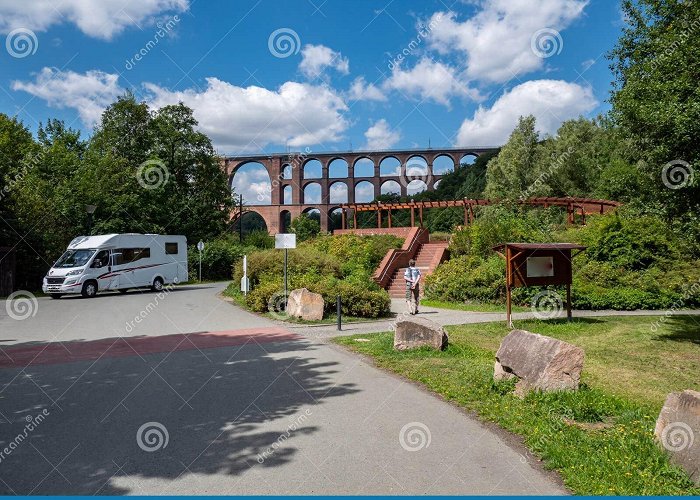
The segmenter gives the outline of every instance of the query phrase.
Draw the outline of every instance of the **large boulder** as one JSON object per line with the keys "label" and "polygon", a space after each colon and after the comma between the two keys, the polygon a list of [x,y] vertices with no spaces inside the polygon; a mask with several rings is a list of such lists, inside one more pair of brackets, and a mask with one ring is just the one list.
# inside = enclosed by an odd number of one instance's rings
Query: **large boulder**
{"label": "large boulder", "polygon": [[494,368],[494,380],[501,380],[517,377],[516,394],[523,395],[530,390],[552,391],[559,390],[578,390],[581,371],[583,367],[584,351],[580,348],[571,344],[549,337],[522,330],[512,330],[503,340],[496,355],[496,360]]}
{"label": "large boulder", "polygon": [[442,350],[446,348],[448,343],[448,337],[446,331],[438,324],[425,318],[407,318],[399,320],[395,324],[394,349],[399,350],[405,350],[425,346],[429,346],[435,349]]}
{"label": "large boulder", "polygon": [[305,288],[293,290],[288,297],[286,311],[288,315],[310,321],[317,321],[323,318],[324,305],[325,305],[323,297],[319,294],[311,292]]}
{"label": "large boulder", "polygon": [[684,468],[696,484],[700,485],[700,392],[692,390],[684,390],[686,391],[669,394],[657,420],[654,433],[661,445],[670,453],[671,461]]}

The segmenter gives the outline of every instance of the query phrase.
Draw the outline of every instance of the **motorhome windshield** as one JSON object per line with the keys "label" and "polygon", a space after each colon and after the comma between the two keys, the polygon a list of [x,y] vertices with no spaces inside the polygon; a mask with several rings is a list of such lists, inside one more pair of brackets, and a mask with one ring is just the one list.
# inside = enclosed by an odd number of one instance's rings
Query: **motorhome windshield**
{"label": "motorhome windshield", "polygon": [[67,250],[52,267],[59,268],[82,267],[88,262],[95,252],[95,249],[82,249],[78,250]]}

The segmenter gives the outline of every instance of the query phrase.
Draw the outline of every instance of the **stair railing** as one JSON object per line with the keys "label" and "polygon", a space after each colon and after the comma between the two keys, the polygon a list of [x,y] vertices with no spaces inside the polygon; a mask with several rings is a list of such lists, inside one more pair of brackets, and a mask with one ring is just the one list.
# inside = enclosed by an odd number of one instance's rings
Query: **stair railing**
{"label": "stair railing", "polygon": [[407,266],[409,261],[416,256],[422,244],[429,241],[429,234],[428,230],[418,227],[412,227],[408,234],[401,249],[393,249],[389,250],[378,266],[373,275],[373,279],[381,288],[386,288],[394,273],[397,269]]}

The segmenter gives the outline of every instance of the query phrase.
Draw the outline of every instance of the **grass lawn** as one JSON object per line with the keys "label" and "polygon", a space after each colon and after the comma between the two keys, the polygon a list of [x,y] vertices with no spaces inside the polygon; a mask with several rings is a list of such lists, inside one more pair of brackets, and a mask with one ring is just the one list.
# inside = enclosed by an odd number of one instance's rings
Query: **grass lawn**
{"label": "grass lawn", "polygon": [[[543,460],[546,467],[559,471],[568,487],[577,494],[658,495],[699,495],[700,491],[682,470],[670,464],[667,457],[654,440],[653,431],[658,413],[668,392],[686,389],[700,390],[700,317],[680,316],[670,318],[652,332],[653,317],[580,318],[569,324],[562,320],[543,321],[529,320],[516,322],[516,327],[562,339],[584,348],[586,355],[581,389],[577,392],[531,393],[522,400],[512,395],[513,382],[493,383],[494,355],[502,339],[509,331],[502,322],[448,327],[451,345],[442,353],[425,348],[407,352],[393,351],[393,334],[359,335],[370,342],[355,342],[355,336],[335,338],[335,342],[373,358],[379,366],[418,382],[456,404],[521,436],[533,455]],[[604,423],[599,427],[585,424]]]}
{"label": "grass lawn", "polygon": [[[506,313],[506,308],[505,304],[478,303],[479,302],[469,303],[447,302],[445,301],[431,300],[421,299],[421,305],[423,306],[454,310],[460,310],[472,312],[497,313]],[[512,307],[512,312],[530,312],[532,308],[514,305]]]}

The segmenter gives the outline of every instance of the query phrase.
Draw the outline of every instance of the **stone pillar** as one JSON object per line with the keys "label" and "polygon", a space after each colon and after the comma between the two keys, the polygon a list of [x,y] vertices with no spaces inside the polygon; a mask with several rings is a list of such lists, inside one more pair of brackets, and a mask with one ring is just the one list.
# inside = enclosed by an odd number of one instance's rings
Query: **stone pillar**
{"label": "stone pillar", "polygon": [[329,223],[329,219],[330,215],[328,212],[328,206],[326,205],[319,206],[320,216],[320,230],[322,234],[328,233]]}
{"label": "stone pillar", "polygon": [[354,179],[350,178],[346,179],[346,181],[348,188],[348,204],[352,204],[355,203],[355,188]]}
{"label": "stone pillar", "polygon": [[303,197],[303,190],[302,186],[303,176],[303,171],[300,160],[297,156],[289,163],[292,167],[292,179],[290,183],[292,187],[292,204],[298,205],[302,203]]}
{"label": "stone pillar", "polygon": [[376,177],[371,180],[371,181],[374,188],[374,198],[377,199],[381,194],[381,179]]}
{"label": "stone pillar", "polygon": [[328,163],[322,165],[322,174],[319,183],[321,187],[321,203],[326,204],[330,203],[329,199],[330,195],[329,190],[330,183],[329,176],[329,170]]}
{"label": "stone pillar", "polygon": [[284,203],[283,195],[282,168],[282,159],[279,157],[273,157],[266,166],[267,169],[270,176],[271,184],[271,204],[280,204],[280,205]]}

